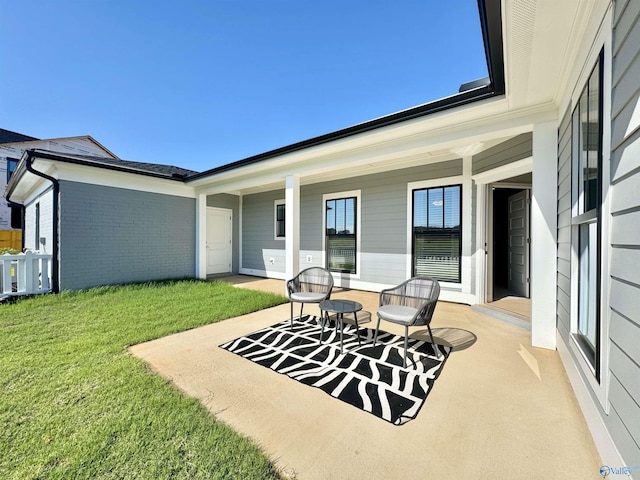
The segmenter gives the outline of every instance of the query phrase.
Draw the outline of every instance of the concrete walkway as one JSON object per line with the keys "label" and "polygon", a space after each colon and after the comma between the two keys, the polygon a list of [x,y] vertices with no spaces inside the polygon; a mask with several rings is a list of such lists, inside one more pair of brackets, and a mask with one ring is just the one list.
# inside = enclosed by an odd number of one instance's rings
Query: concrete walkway
{"label": "concrete walkway", "polygon": [[[473,312],[470,307],[439,302],[433,323],[436,342],[452,344],[455,348],[416,419],[401,426],[395,426],[325,394],[219,348],[219,344],[289,318],[289,304],[283,305],[131,347],[131,352],[186,393],[198,399],[220,420],[253,439],[270,457],[286,476],[303,480],[324,479],[586,479],[599,479],[600,460],[557,353],[531,347],[528,330]],[[333,297],[359,300],[375,319],[378,295],[370,292],[337,290]],[[234,280],[240,286],[283,293],[283,282],[239,277]],[[384,324],[384,329],[402,334],[394,325]]]}

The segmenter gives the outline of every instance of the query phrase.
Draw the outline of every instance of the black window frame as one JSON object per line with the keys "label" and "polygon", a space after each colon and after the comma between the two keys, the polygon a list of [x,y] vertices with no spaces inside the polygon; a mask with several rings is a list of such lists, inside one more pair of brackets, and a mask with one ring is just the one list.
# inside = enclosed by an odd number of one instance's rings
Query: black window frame
{"label": "black window frame", "polygon": [[[462,184],[448,184],[429,187],[412,188],[412,206],[411,229],[411,272],[412,276],[416,276],[416,228],[415,224],[416,212],[416,192],[426,191],[426,197],[429,198],[429,191],[439,189],[443,191],[443,201],[445,197],[444,191],[448,188],[455,187],[459,189],[458,202],[459,200],[459,220],[457,229],[459,238],[458,247],[458,259],[457,278],[455,279],[440,277],[436,275],[427,275],[437,280],[444,282],[462,284],[462,253],[463,231],[462,225],[463,211],[462,196],[463,188]],[[444,229],[444,218],[446,207],[443,203],[443,231]],[[427,215],[427,226],[428,224],[428,213]]]}
{"label": "black window frame", "polygon": [[[601,312],[602,266],[602,235],[603,165],[604,101],[604,49],[602,49],[594,66],[590,72],[586,83],[571,114],[571,180],[572,224],[571,233],[572,245],[579,244],[576,253],[578,265],[577,269],[578,275],[576,327],[572,334],[575,341],[593,370],[597,381],[601,382],[601,337],[602,323]],[[582,302],[580,284],[580,264],[581,260],[579,243],[581,227],[595,223],[597,228],[596,236],[595,275],[595,346],[581,331],[581,308]],[[595,72],[598,76],[598,117],[597,140],[597,172],[595,205],[588,210],[589,198],[593,198],[588,189],[584,188],[585,181],[580,182],[581,177],[580,170],[584,171],[584,167],[582,154],[584,150],[581,140],[586,136],[580,118],[584,94],[590,92],[589,86]],[[587,142],[592,142],[590,128],[587,134]],[[589,104],[588,96],[585,104]]]}
{"label": "black window frame", "polygon": [[275,223],[274,227],[275,231],[275,239],[286,239],[286,206],[285,202],[276,202],[274,215],[275,219]]}
{"label": "black window frame", "polygon": [[[348,196],[325,199],[324,206],[325,230],[325,267],[332,272],[357,275],[358,245],[357,237],[358,233],[358,197],[353,194]],[[331,239],[344,239],[348,238],[353,240],[353,268],[331,268],[330,247]],[[345,201],[345,228],[342,234],[337,232],[337,224],[334,215],[334,221],[333,228],[337,233],[328,233],[330,228],[328,220],[329,203],[334,202]],[[347,200],[353,200],[353,233],[344,233],[346,230],[346,210]]]}

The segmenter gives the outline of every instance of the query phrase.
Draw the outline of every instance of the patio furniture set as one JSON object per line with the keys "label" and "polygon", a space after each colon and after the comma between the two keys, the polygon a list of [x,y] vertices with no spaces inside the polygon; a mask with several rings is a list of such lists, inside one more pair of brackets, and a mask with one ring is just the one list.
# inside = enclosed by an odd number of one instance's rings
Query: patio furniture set
{"label": "patio furniture set", "polygon": [[[432,343],[435,346],[430,324],[440,292],[440,287],[437,280],[426,277],[413,277],[397,286],[380,292],[377,324],[372,346],[376,346],[381,320],[405,326],[404,339],[404,347],[403,368],[406,368],[409,331],[409,327],[418,326],[426,326]],[[322,342],[325,326],[329,321],[329,313],[336,314],[336,330],[340,326],[340,353],[343,354],[343,342],[344,314],[352,313],[355,321],[359,346],[361,342],[357,314],[364,307],[358,302],[341,299],[330,299],[334,284],[332,275],[327,269],[320,267],[312,267],[304,270],[286,283],[291,307],[291,327],[293,331],[293,303],[300,303],[300,319],[303,312],[304,304],[309,303],[318,304],[321,311],[321,332],[318,342]],[[436,354],[440,359],[439,349],[435,348]]]}

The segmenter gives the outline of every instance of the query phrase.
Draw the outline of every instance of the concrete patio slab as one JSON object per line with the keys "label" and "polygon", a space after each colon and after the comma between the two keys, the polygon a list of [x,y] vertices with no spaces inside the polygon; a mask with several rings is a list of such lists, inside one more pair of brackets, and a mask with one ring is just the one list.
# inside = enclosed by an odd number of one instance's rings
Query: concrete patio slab
{"label": "concrete patio slab", "polygon": [[[580,479],[599,478],[600,459],[556,351],[531,348],[528,330],[473,312],[468,306],[439,302],[434,318],[436,341],[453,343],[454,349],[417,418],[401,426],[396,426],[331,397],[318,389],[307,386],[217,347],[222,343],[289,318],[289,304],[283,305],[131,347],[131,352],[146,362],[152,370],[170,380],[188,395],[195,397],[219,419],[258,443],[287,477],[303,479],[372,479],[547,478]],[[378,295],[374,293],[336,289],[335,297],[360,301],[373,315],[374,321],[366,326],[374,328]],[[259,280],[254,283],[248,277],[240,286],[284,291],[283,281]],[[384,324],[384,329],[401,334],[396,325]]]}

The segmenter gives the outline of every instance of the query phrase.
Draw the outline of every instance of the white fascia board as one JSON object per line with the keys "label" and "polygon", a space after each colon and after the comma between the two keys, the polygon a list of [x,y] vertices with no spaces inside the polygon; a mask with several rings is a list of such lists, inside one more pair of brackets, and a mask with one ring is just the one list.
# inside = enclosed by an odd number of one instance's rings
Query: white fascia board
{"label": "white fascia board", "polygon": [[481,105],[448,115],[444,124],[444,116],[394,126],[392,137],[387,129],[382,133],[370,132],[266,160],[210,176],[188,183],[196,188],[199,193],[209,194],[241,190],[270,184],[279,189],[286,175],[293,174],[301,176],[301,185],[313,183],[313,177],[333,173],[339,170],[367,167],[363,174],[404,168],[408,165],[397,166],[392,162],[400,160],[414,161],[418,164],[441,161],[458,157],[452,153],[450,158],[441,156],[430,157],[430,152],[451,150],[531,131],[534,123],[557,118],[557,108],[552,103],[511,112],[505,111],[506,102]]}
{"label": "white fascia board", "polygon": [[95,167],[67,163],[49,160],[36,159],[33,163],[34,169],[60,180],[125,189],[191,198],[196,198],[195,190],[181,182]]}
{"label": "white fascia board", "polygon": [[522,159],[500,167],[495,168],[488,171],[476,174],[471,177],[477,184],[485,184],[492,183],[509,178],[533,172],[533,157],[528,157],[523,159]]}
{"label": "white fascia board", "polygon": [[439,133],[456,129],[462,133],[457,138],[468,136],[464,133],[469,127],[468,120],[486,123],[506,110],[506,102],[502,99],[493,99],[441,112],[389,126],[376,129],[307,148],[240,167],[188,182],[196,188],[210,184],[212,180],[223,183],[227,180],[249,174],[254,175],[279,168],[283,168],[290,173],[293,165],[306,165],[312,168],[314,163],[321,163],[336,159],[341,163],[349,160],[349,156],[364,156],[386,144],[397,145],[404,145],[412,140],[424,147],[425,133],[430,137],[437,137]]}

